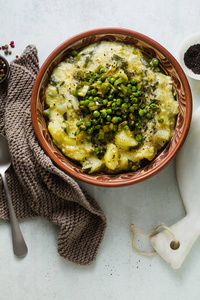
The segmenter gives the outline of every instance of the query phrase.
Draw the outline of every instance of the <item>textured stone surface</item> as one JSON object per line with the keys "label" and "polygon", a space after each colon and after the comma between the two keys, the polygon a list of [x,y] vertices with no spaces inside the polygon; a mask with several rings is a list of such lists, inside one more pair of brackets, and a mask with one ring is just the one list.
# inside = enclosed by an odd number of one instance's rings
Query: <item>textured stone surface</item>
{"label": "textured stone surface", "polygon": [[[29,249],[28,256],[22,260],[13,256],[9,222],[1,221],[0,232],[0,264],[1,300],[33,300],[37,299],[60,300],[70,299],[77,300],[85,299],[92,300],[112,299],[116,300],[177,299],[198,299],[200,291],[199,283],[200,277],[200,256],[199,252],[200,240],[196,242],[183,265],[179,270],[173,270],[157,255],[150,258],[134,253],[131,248],[131,235],[129,227],[133,221],[143,233],[149,233],[157,224],[164,223],[169,226],[181,219],[185,214],[176,182],[174,161],[167,168],[153,178],[131,187],[112,189],[95,187],[84,184],[85,188],[95,197],[104,211],[108,221],[108,227],[96,261],[93,265],[86,267],[77,266],[59,257],[56,250],[56,240],[59,229],[46,220],[37,218],[20,222],[21,227]],[[16,46],[10,59],[21,53],[28,44],[36,44],[39,52],[40,66],[55,47],[73,35],[86,30],[99,27],[123,27],[138,31],[154,39],[161,44],[177,58],[180,44],[185,37],[198,31],[200,27],[200,21],[199,16],[200,4],[199,0],[170,0],[128,1],[112,0],[108,1],[76,0],[42,1],[8,0],[1,6],[0,18],[7,21],[1,23],[0,41],[2,45],[14,39]],[[190,80],[194,101],[194,109],[199,106],[200,83]],[[136,237],[136,246],[145,251],[152,251],[148,240]]]}

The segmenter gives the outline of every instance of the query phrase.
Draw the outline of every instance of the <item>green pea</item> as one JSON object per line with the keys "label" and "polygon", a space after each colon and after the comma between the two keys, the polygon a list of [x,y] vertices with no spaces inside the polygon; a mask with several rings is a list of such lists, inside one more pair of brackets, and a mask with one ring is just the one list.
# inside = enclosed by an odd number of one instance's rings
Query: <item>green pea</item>
{"label": "green pea", "polygon": [[107,113],[106,110],[102,110],[101,115],[102,118],[106,118],[107,117]]}
{"label": "green pea", "polygon": [[92,128],[94,127],[90,127],[87,131],[88,134],[92,134],[94,129]]}
{"label": "green pea", "polygon": [[159,65],[159,60],[156,58],[155,57],[152,61],[153,66],[156,67]]}
{"label": "green pea", "polygon": [[136,92],[137,91],[137,87],[135,86],[133,86],[132,89],[133,92]]}
{"label": "green pea", "polygon": [[132,100],[133,103],[137,103],[138,101],[138,100],[135,96]]}
{"label": "green pea", "polygon": [[144,115],[144,110],[142,109],[139,110],[139,115],[142,116]]}
{"label": "green pea", "polygon": [[106,110],[107,114],[111,114],[112,112],[112,110],[110,109],[108,109]]}
{"label": "green pea", "polygon": [[113,129],[114,132],[118,130],[118,125],[116,124],[114,124]]}
{"label": "green pea", "polygon": [[84,102],[84,106],[88,107],[87,106],[89,105],[90,101],[89,100],[85,100]]}
{"label": "green pea", "polygon": [[113,100],[113,95],[109,95],[108,98],[108,100],[111,100],[109,101]]}
{"label": "green pea", "polygon": [[96,154],[99,154],[100,150],[99,147],[95,147],[94,150]]}
{"label": "green pea", "polygon": [[134,85],[138,82],[137,81],[136,79],[132,79],[131,82],[132,85]]}
{"label": "green pea", "polygon": [[81,120],[80,122],[79,120],[76,124],[77,127],[80,127],[82,124]]}
{"label": "green pea", "polygon": [[127,109],[127,107],[128,107],[126,103],[123,103],[121,106],[122,109]]}
{"label": "green pea", "polygon": [[102,85],[102,81],[98,80],[97,83],[98,85]]}
{"label": "green pea", "polygon": [[48,119],[49,119],[50,114],[48,110],[44,110],[43,112],[43,116]]}
{"label": "green pea", "polygon": [[129,128],[129,126],[127,125],[126,126],[125,124],[124,129],[126,132]]}
{"label": "green pea", "polygon": [[154,109],[157,107],[156,103],[151,103],[150,106],[153,110]]}
{"label": "green pea", "polygon": [[96,95],[97,91],[96,89],[92,89],[91,92],[92,95]]}
{"label": "green pea", "polygon": [[130,82],[127,86],[128,88],[132,88],[132,84],[131,86]]}
{"label": "green pea", "polygon": [[112,106],[114,109],[117,105],[114,101],[111,106]]}
{"label": "green pea", "polygon": [[118,98],[116,101],[116,103],[119,107],[121,104],[121,99]]}
{"label": "green pea", "polygon": [[124,100],[125,103],[128,103],[129,102],[129,98],[127,97],[125,97]]}
{"label": "green pea", "polygon": [[100,77],[98,73],[95,73],[94,76],[95,79],[98,79]]}
{"label": "green pea", "polygon": [[144,113],[147,114],[148,110],[146,109],[144,109]]}
{"label": "green pea", "polygon": [[94,127],[95,130],[99,130],[101,127],[101,125],[99,124]]}
{"label": "green pea", "polygon": [[93,125],[95,125],[99,122],[95,119],[93,119],[92,122]]}
{"label": "green pea", "polygon": [[112,122],[115,123],[119,122],[118,121],[118,116],[117,118],[116,116],[112,118]]}
{"label": "green pea", "polygon": [[146,116],[146,118],[151,119],[152,117],[153,116],[149,113],[147,113]]}
{"label": "green pea", "polygon": [[89,109],[90,108],[94,106],[95,106],[95,102],[91,101],[88,105]]}
{"label": "green pea", "polygon": [[91,122],[90,121],[86,121],[85,124],[86,127],[90,127],[91,126]]}
{"label": "green pea", "polygon": [[115,78],[112,77],[110,80],[110,83],[113,84],[115,82]]}
{"label": "green pea", "polygon": [[105,107],[108,103],[108,100],[106,99],[103,100],[103,104]]}
{"label": "green pea", "polygon": [[90,95],[89,100],[92,101],[93,99],[92,95],[91,97]]}
{"label": "green pea", "polygon": [[120,117],[118,117],[118,121],[119,123],[122,122],[122,118]]}
{"label": "green pea", "polygon": [[143,141],[142,140],[142,136],[140,135],[136,135],[135,139],[139,142]]}
{"label": "green pea", "polygon": [[106,76],[104,75],[102,75],[100,79],[101,79],[101,82],[104,82],[106,80]]}
{"label": "green pea", "polygon": [[122,114],[122,118],[125,119],[128,117],[124,114]]}
{"label": "green pea", "polygon": [[89,81],[89,84],[93,84],[94,83],[94,79],[92,77]]}
{"label": "green pea", "polygon": [[96,118],[98,118],[100,115],[99,111],[95,110],[93,113],[93,116]]}
{"label": "green pea", "polygon": [[109,115],[108,114],[106,118],[109,123],[111,120],[111,116]]}
{"label": "green pea", "polygon": [[135,125],[138,129],[141,128],[141,124],[140,123],[136,123]]}
{"label": "green pea", "polygon": [[73,50],[71,54],[73,57],[77,56],[78,52],[77,54],[77,51]]}
{"label": "green pea", "polygon": [[134,92],[131,94],[135,97],[139,96],[138,95],[138,92]]}
{"label": "green pea", "polygon": [[79,102],[80,106],[84,106],[84,101],[82,100]]}
{"label": "green pea", "polygon": [[116,113],[117,116],[120,116],[122,114],[120,110],[119,109]]}
{"label": "green pea", "polygon": [[98,71],[101,73],[104,73],[105,72],[104,68],[102,68]]}
{"label": "green pea", "polygon": [[159,118],[158,121],[158,122],[163,123],[164,121],[164,119],[163,118]]}
{"label": "green pea", "polygon": [[132,113],[136,110],[135,109],[132,105],[129,109],[129,112]]}
{"label": "green pea", "polygon": [[99,101],[99,97],[94,97],[93,101],[96,101],[94,102]]}

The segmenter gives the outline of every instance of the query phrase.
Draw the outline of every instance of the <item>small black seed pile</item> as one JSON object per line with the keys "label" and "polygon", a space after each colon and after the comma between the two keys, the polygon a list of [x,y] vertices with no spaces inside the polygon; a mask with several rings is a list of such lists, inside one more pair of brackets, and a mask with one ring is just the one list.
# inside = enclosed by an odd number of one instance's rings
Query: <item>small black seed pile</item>
{"label": "small black seed pile", "polygon": [[186,66],[190,69],[196,74],[200,74],[200,44],[196,44],[189,47],[189,48],[184,55],[184,61]]}

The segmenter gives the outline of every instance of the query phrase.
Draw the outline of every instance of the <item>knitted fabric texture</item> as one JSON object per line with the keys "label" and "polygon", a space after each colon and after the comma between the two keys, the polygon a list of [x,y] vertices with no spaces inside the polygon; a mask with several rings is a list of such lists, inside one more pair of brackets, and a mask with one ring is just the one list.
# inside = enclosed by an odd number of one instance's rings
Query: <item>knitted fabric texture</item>
{"label": "knitted fabric texture", "polygon": [[[60,226],[60,231],[57,244],[58,252],[61,256],[68,260],[81,265],[88,265],[94,262],[106,228],[106,219],[102,211],[96,201],[71,178],[55,166],[47,155],[42,150],[35,136],[31,120],[30,104],[33,85],[39,68],[37,52],[36,47],[31,45],[27,47],[21,57],[12,62],[10,66],[10,77],[8,82],[0,86],[0,133],[4,134],[7,138],[12,159],[12,164],[6,174],[9,189],[16,214],[18,219],[40,216],[44,217],[55,224]],[[0,179],[0,218],[5,219],[9,219],[8,207],[1,178]]]}

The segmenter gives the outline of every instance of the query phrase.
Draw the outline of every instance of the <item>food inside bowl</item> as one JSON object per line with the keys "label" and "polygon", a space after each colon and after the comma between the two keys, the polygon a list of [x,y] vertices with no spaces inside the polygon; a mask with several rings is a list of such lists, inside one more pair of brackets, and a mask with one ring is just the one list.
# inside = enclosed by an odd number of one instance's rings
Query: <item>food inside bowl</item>
{"label": "food inside bowl", "polygon": [[86,47],[78,53],[74,50],[71,54],[54,69],[46,89],[45,94],[47,109],[44,110],[44,114],[48,119],[48,129],[56,146],[68,157],[81,163],[83,171],[91,173],[103,171],[109,174],[114,174],[124,171],[134,171],[141,167],[144,160],[148,162],[154,159],[158,152],[172,137],[178,112],[178,104],[176,100],[171,78],[165,74],[159,66],[159,60],[147,57],[139,48],[117,42],[102,41]]}

